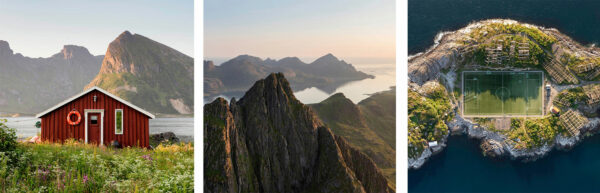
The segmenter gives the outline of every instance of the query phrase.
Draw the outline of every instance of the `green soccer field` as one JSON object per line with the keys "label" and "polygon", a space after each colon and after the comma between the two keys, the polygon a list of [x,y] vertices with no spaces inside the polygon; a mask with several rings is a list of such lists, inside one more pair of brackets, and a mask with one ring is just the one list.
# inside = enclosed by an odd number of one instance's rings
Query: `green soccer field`
{"label": "green soccer field", "polygon": [[539,71],[531,72],[508,72],[478,71],[476,72],[463,72],[463,115],[472,117],[483,116],[534,116],[543,115],[543,73]]}

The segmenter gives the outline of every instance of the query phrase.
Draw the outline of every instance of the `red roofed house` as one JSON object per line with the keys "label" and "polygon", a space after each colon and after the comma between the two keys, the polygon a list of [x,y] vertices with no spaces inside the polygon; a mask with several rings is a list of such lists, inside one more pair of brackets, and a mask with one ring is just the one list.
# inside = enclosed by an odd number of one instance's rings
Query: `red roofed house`
{"label": "red roofed house", "polygon": [[154,115],[98,87],[93,87],[35,116],[41,119],[41,137],[43,141],[60,142],[73,138],[87,143],[109,145],[113,140],[118,142],[124,147],[128,146],[149,147],[149,119],[155,119]]}

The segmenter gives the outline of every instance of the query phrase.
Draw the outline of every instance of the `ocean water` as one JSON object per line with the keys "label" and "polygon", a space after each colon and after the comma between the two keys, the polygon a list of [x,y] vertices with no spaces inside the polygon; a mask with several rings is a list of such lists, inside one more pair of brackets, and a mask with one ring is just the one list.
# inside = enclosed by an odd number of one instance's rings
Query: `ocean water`
{"label": "ocean water", "polygon": [[[494,160],[483,156],[479,147],[479,141],[471,140],[464,136],[451,136],[448,145],[441,153],[431,158],[421,169],[408,171],[408,182],[409,192],[600,192],[600,186],[596,183],[600,182],[600,135],[587,139],[570,151],[553,151],[547,156],[534,162],[524,163],[518,161],[502,160]],[[507,18],[556,29],[585,45],[600,43],[600,1],[584,0],[507,0],[503,1],[491,0],[408,0],[408,36],[409,56],[424,51],[433,45],[435,36],[440,32],[458,30],[473,21],[494,18]]]}
{"label": "ocean water", "polygon": [[518,161],[512,161],[505,159],[499,160],[483,157],[477,140],[469,139],[465,136],[453,136],[449,138],[447,148],[439,154],[435,155],[418,170],[408,170],[408,192],[600,192],[600,187],[598,183],[600,179],[600,136],[595,136],[587,139],[569,151],[552,151],[549,155],[534,162],[525,163]]}
{"label": "ocean water", "polygon": [[574,39],[585,45],[600,43],[600,1],[591,0],[482,0],[408,0],[408,42],[409,56],[424,51],[433,45],[433,41],[437,33],[444,31],[453,31],[464,27],[470,22],[484,19],[499,18],[503,18],[512,19],[546,27],[555,28]]}
{"label": "ocean water", "polygon": [[[156,118],[149,121],[150,130],[150,134],[166,132],[170,131],[174,133],[183,141],[189,142],[193,141],[194,131],[194,118]],[[16,129],[16,133],[19,138],[25,138],[35,136],[41,130],[35,127],[35,123],[40,120],[34,117],[19,117],[15,118],[9,117],[0,117],[0,119],[7,119],[6,125],[10,127]]]}

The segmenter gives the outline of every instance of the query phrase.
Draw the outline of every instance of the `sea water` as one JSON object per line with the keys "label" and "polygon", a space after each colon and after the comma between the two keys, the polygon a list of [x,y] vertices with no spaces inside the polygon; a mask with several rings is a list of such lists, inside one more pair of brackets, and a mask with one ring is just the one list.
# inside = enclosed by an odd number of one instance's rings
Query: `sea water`
{"label": "sea water", "polygon": [[[308,88],[294,92],[295,97],[304,104],[309,104],[318,103],[337,93],[343,93],[345,97],[356,103],[367,98],[371,95],[378,92],[389,90],[394,86],[395,86],[396,80],[395,70],[396,66],[394,63],[378,63],[374,64],[354,64],[353,66],[359,71],[375,76],[373,79],[369,78],[361,80],[353,81],[348,82],[336,88],[333,92],[329,93],[315,87]],[[212,102],[215,98],[220,97],[230,100],[233,96],[219,95],[220,96],[208,97],[204,97],[205,104]],[[236,96],[237,100],[241,97]]]}
{"label": "sea water", "polygon": [[408,171],[408,192],[600,192],[598,184],[600,177],[600,136],[596,136],[586,139],[580,144],[568,151],[560,151],[554,150],[547,156],[533,162],[512,161],[508,159],[493,159],[482,155],[478,140],[463,136],[450,136],[446,149],[434,156],[419,169]]}
{"label": "sea water", "polygon": [[453,31],[464,27],[471,22],[487,19],[498,18],[511,19],[550,28],[555,28],[579,42],[585,45],[600,43],[600,10],[600,1],[590,0],[474,0],[408,0],[408,43],[409,55],[413,55],[424,51],[433,45],[436,34],[445,31]]}
{"label": "sea water", "polygon": [[[194,129],[194,118],[157,118],[149,120],[149,126],[150,134],[160,133],[165,132],[172,132],[176,135],[183,141],[189,142],[193,141]],[[6,125],[11,128],[16,128],[16,133],[19,138],[24,138],[31,137],[37,135],[40,131],[40,129],[36,128],[35,123],[41,120],[34,117],[18,117],[14,118],[10,117],[0,117],[0,119],[7,119]]]}

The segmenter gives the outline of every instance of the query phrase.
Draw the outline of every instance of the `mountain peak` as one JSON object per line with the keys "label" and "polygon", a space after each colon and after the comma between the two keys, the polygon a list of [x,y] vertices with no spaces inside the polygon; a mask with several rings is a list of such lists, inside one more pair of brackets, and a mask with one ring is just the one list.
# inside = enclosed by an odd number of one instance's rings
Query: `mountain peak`
{"label": "mountain peak", "polygon": [[301,102],[295,98],[295,97],[288,81],[285,77],[283,73],[271,73],[264,79],[256,81],[254,85],[250,88],[240,100],[240,102],[245,103],[249,102],[251,103],[255,103],[259,101],[263,101],[262,104],[272,105],[277,106],[286,105],[293,103],[297,104]]}
{"label": "mountain peak", "polygon": [[227,61],[220,65],[226,67],[237,66],[241,64],[246,65],[262,65],[264,62],[261,58],[245,54],[244,55],[240,55],[234,58]]}
{"label": "mountain peak", "polygon": [[356,105],[349,99],[345,97],[343,93],[336,93],[319,103],[310,105],[317,111],[317,113],[322,120],[326,122],[337,122],[362,128],[366,128],[366,124],[361,112],[357,105]]}
{"label": "mountain peak", "polygon": [[75,45],[65,45],[61,51],[62,52],[56,55],[57,56],[61,56],[65,59],[70,59],[74,57],[81,56],[92,56],[88,49],[84,47]]}
{"label": "mountain peak", "polygon": [[336,98],[343,99],[347,99],[344,94],[340,92],[341,93],[337,93],[329,97],[330,98]]}
{"label": "mountain peak", "polygon": [[0,56],[9,56],[13,54],[13,50],[10,47],[8,42],[3,40],[0,40]]}
{"label": "mountain peak", "polygon": [[321,57],[321,58],[332,59],[337,60],[339,59],[332,54],[330,53],[327,54]]}
{"label": "mountain peak", "polygon": [[125,31],[109,44],[99,72],[96,76],[84,89],[90,88],[96,86],[112,92],[126,100],[136,101],[136,104],[152,112],[171,114],[188,114],[193,111],[193,82],[194,62],[192,58],[174,49],[139,34],[132,35],[129,31]]}
{"label": "mountain peak", "polygon": [[230,60],[258,60],[262,61],[262,59],[258,57],[253,56],[246,54],[242,54],[244,55],[240,55]]}
{"label": "mountain peak", "polygon": [[339,59],[332,54],[330,53],[327,54],[315,60],[312,64],[329,64],[342,62]]}
{"label": "mountain peak", "polygon": [[121,39],[128,39],[134,36],[130,33],[130,32],[126,30],[127,31],[122,32],[117,38],[118,40]]}
{"label": "mountain peak", "polygon": [[297,57],[286,57],[284,58],[283,58],[278,61],[279,63],[292,64],[304,64],[304,62],[303,62]]}

